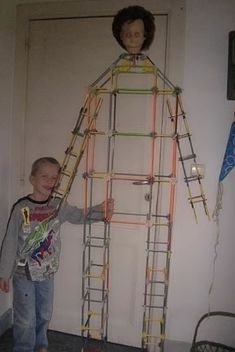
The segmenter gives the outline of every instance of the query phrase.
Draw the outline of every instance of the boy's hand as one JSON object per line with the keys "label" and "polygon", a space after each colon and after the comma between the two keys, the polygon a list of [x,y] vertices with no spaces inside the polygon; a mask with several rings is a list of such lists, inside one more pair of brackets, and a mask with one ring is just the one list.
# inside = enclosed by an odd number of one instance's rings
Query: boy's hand
{"label": "boy's hand", "polygon": [[110,198],[108,200],[103,202],[102,204],[101,202],[102,210],[106,219],[109,220],[110,220],[113,214],[114,208],[114,199]]}
{"label": "boy's hand", "polygon": [[6,293],[10,292],[9,291],[9,279],[0,278],[0,291],[2,291]]}

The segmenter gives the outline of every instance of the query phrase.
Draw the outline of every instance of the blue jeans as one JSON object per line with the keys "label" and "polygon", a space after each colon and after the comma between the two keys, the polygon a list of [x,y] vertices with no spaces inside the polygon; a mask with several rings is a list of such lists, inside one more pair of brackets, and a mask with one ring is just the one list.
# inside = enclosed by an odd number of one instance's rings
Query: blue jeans
{"label": "blue jeans", "polygon": [[13,352],[33,352],[36,348],[36,350],[41,347],[48,347],[47,331],[52,314],[53,302],[54,278],[42,281],[30,281],[23,277],[15,275],[13,278],[13,314],[14,320],[13,324],[14,344]]}

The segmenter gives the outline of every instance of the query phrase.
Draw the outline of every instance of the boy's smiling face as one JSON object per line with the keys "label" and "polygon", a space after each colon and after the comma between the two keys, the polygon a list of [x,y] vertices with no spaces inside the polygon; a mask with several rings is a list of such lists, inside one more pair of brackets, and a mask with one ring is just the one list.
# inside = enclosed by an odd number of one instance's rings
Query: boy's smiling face
{"label": "boy's smiling face", "polygon": [[33,200],[40,201],[46,201],[52,192],[58,177],[59,171],[59,167],[56,165],[49,162],[42,164],[35,174],[30,176],[30,181],[33,187],[33,192],[31,196]]}
{"label": "boy's smiling face", "polygon": [[144,33],[145,33],[144,25],[143,20],[139,19],[137,19],[133,21],[128,21],[123,24],[120,36],[121,39],[123,44],[128,52],[132,54],[136,54],[141,52],[141,49],[145,39]]}

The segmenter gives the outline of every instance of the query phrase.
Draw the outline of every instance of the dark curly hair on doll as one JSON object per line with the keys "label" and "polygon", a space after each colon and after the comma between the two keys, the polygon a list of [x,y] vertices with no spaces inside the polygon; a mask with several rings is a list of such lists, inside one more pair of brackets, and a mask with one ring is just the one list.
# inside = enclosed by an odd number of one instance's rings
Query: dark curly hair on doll
{"label": "dark curly hair on doll", "polygon": [[138,19],[142,20],[144,24],[145,34],[145,39],[142,45],[141,50],[147,50],[150,46],[152,42],[154,37],[155,29],[154,17],[151,12],[140,6],[131,6],[122,9],[118,11],[114,18],[112,25],[112,29],[113,35],[119,44],[122,48],[126,49],[121,39],[121,34],[122,26],[126,23],[130,23]]}

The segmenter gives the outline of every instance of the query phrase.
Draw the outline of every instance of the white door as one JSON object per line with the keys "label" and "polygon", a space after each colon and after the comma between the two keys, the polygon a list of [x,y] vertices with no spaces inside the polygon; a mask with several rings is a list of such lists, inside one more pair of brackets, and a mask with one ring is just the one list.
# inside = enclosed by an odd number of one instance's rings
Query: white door
{"label": "white door", "polygon": [[[71,132],[74,126],[86,92],[86,87],[96,80],[118,57],[123,52],[112,36],[111,28],[112,16],[103,17],[99,16],[46,19],[35,19],[29,22],[28,37],[29,35],[28,48],[26,101],[24,126],[23,130],[24,136],[20,147],[23,151],[22,161],[25,177],[23,193],[28,193],[30,189],[27,179],[32,161],[41,156],[54,156],[61,162],[64,156],[64,152],[68,144]],[[112,257],[111,280],[110,297],[109,340],[113,342],[137,346],[141,344],[142,307],[143,299],[145,254],[142,240],[131,233],[127,236],[119,235],[112,239],[115,250],[111,253]],[[54,311],[50,328],[56,330],[80,335],[82,266],[82,227],[66,224],[62,228],[62,248],[60,269],[56,276]],[[162,71],[166,71],[169,22],[168,14],[155,14],[156,22],[156,36],[150,50],[147,54]],[[74,183],[69,201],[82,207],[82,185],[80,181],[83,164]]]}

